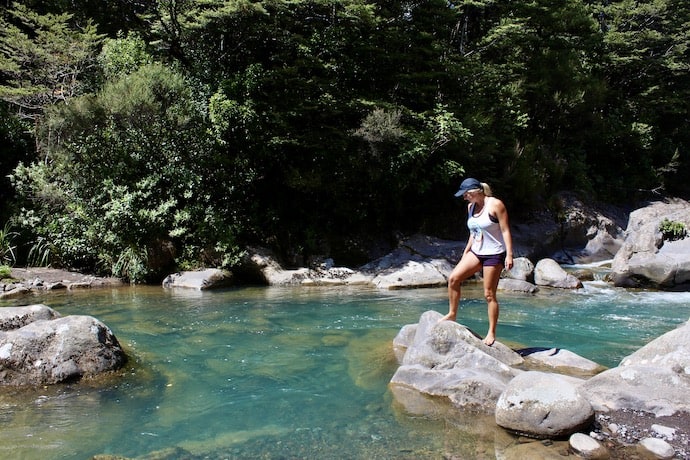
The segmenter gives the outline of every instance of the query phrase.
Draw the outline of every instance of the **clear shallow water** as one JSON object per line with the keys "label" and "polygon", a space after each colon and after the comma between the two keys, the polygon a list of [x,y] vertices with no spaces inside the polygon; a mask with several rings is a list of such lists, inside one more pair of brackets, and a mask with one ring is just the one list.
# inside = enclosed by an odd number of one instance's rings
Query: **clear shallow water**
{"label": "clear shallow water", "polygon": [[[167,290],[155,287],[125,288],[57,293],[30,301],[44,303],[64,314],[88,314],[99,318],[111,328],[132,359],[125,372],[104,382],[55,386],[27,391],[4,389],[0,395],[0,457],[21,459],[85,459],[100,453],[143,458],[153,453],[169,459],[206,458],[439,458],[448,454],[461,458],[496,458],[497,451],[515,441],[483,417],[455,413],[440,403],[437,417],[421,417],[405,413],[386,386],[397,366],[390,343],[403,324],[416,323],[424,310],[448,311],[445,289],[384,292],[357,288],[247,288],[214,292]],[[690,317],[690,294],[619,290],[601,282],[591,282],[577,292],[543,291],[534,296],[500,292],[501,310],[498,339],[513,347],[563,347],[606,366],[615,366],[624,357],[656,337],[680,325]],[[478,285],[466,286],[458,320],[482,335],[486,329],[486,307]]]}

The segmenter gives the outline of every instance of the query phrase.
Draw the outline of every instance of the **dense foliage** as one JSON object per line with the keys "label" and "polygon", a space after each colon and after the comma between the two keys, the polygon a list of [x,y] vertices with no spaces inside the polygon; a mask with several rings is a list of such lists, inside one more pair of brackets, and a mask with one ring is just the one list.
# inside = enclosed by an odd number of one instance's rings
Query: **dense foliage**
{"label": "dense foliage", "polygon": [[361,262],[374,245],[400,232],[422,231],[457,238],[462,225],[458,203],[451,197],[464,174],[489,182],[515,215],[549,203],[556,190],[574,190],[602,200],[617,201],[655,193],[690,196],[690,188],[683,175],[690,163],[688,130],[690,6],[679,0],[611,1],[559,0],[425,0],[421,2],[353,0],[164,0],[108,2],[73,1],[67,2],[24,1],[0,8],[0,108],[7,114],[0,129],[11,155],[0,164],[10,174],[14,188],[0,187],[5,205],[14,192],[12,221],[36,261],[111,273],[138,281],[155,279],[173,267],[208,265],[231,267],[240,260],[242,248],[254,244],[273,247],[293,263],[303,263],[312,255],[329,255],[344,264]]}

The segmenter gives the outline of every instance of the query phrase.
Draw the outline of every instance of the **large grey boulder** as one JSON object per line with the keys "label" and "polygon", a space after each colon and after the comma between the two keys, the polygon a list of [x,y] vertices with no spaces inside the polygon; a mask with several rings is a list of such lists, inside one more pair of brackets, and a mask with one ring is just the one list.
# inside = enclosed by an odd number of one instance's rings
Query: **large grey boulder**
{"label": "large grey boulder", "polygon": [[393,340],[393,350],[398,363],[402,363],[405,354],[407,350],[413,343],[417,330],[417,324],[408,324],[403,326]]}
{"label": "large grey boulder", "polygon": [[604,412],[612,410],[632,409],[645,411],[660,416],[669,416],[679,412],[690,412],[690,337],[690,321],[682,326],[661,336],[622,360],[619,366],[596,375],[583,384],[583,390],[595,410]]}
{"label": "large grey boulder", "polygon": [[656,202],[631,213],[625,235],[625,242],[615,257],[612,264],[612,277],[615,285],[623,287],[639,287],[648,286],[665,289],[690,289],[690,237],[672,241],[665,239],[659,227],[665,219],[683,224],[690,230],[690,202],[678,199],[665,202]]}
{"label": "large grey boulder", "polygon": [[258,278],[266,284],[272,286],[295,285],[300,284],[304,279],[308,278],[309,271],[306,267],[295,270],[284,269],[275,254],[270,250],[263,248],[251,248],[251,252],[245,265],[252,268],[247,270],[254,272]]}
{"label": "large grey boulder", "polygon": [[637,365],[649,365],[671,369],[684,372],[685,374],[690,375],[690,320],[679,327],[662,335],[622,360],[620,366],[627,367]]}
{"label": "large grey boulder", "polygon": [[504,269],[502,273],[502,277],[499,281],[498,289],[506,291],[520,292],[534,294],[540,289],[530,281],[534,281],[534,265],[531,260],[525,257],[518,257],[514,259],[514,266],[510,269]]}
{"label": "large grey boulder", "polygon": [[385,270],[373,278],[373,284],[380,289],[402,289],[432,287],[438,287],[447,285],[447,279],[453,267],[449,262],[443,259],[435,259],[430,261],[417,261],[409,260],[404,264],[388,270]]}
{"label": "large grey boulder", "polygon": [[510,269],[505,269],[502,274],[503,277],[507,279],[512,279],[525,281],[529,281],[533,280],[534,276],[534,265],[530,259],[526,257],[515,257],[513,263],[513,267]]}
{"label": "large grey boulder", "polygon": [[534,271],[535,284],[539,286],[545,286],[568,289],[577,289],[583,287],[581,281],[574,276],[566,272],[555,260],[548,258],[542,259],[536,264]]}
{"label": "large grey boulder", "polygon": [[511,431],[537,438],[556,438],[572,434],[590,425],[594,419],[594,411],[588,401],[579,392],[577,388],[580,382],[574,378],[561,375],[534,371],[527,371],[512,379],[496,403],[495,416],[498,425]]}
{"label": "large grey boulder", "polygon": [[206,269],[194,271],[185,271],[169,275],[163,280],[162,285],[165,288],[186,288],[200,290],[205,290],[226,287],[232,284],[232,276],[230,272],[218,269]]}
{"label": "large grey boulder", "polygon": [[[0,385],[18,386],[23,385],[43,385],[76,380],[85,377],[91,377],[101,373],[118,369],[126,362],[126,355],[110,329],[100,321],[90,316],[75,315],[50,319],[38,319],[21,327],[0,331]],[[37,311],[36,307],[25,307],[28,316]],[[39,308],[42,314],[51,315],[46,310]],[[20,311],[19,316],[24,316]]]}
{"label": "large grey boulder", "polygon": [[60,317],[59,313],[46,305],[38,304],[21,307],[6,307],[0,308],[0,331],[7,331],[17,329],[25,326],[37,320],[52,320]]}
{"label": "large grey boulder", "polygon": [[[477,335],[467,328],[454,322],[440,321],[443,315],[434,311],[428,311],[421,316],[420,321],[414,331],[414,336],[405,353],[400,366],[391,380],[391,385],[411,388],[428,395],[447,397],[455,406],[483,412],[492,411],[499,396],[512,378],[522,372],[512,367],[524,361],[519,355],[498,341],[490,347],[485,345]],[[398,347],[404,346],[404,341],[409,340],[411,328],[401,332],[406,336],[395,341]]]}

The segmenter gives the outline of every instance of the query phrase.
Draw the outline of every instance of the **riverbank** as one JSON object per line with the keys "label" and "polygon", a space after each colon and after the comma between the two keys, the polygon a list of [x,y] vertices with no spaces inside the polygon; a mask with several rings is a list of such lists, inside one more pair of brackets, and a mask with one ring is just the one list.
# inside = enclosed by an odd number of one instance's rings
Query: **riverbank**
{"label": "riverbank", "polygon": [[27,267],[25,268],[11,268],[11,278],[0,280],[0,299],[20,297],[34,291],[40,291],[70,289],[83,289],[120,286],[124,284],[122,280],[112,277],[102,277],[65,270],[46,267]]}
{"label": "riverbank", "polygon": [[690,459],[690,414],[684,413],[678,413],[671,416],[658,417],[642,411],[624,410],[601,414],[597,414],[595,435],[601,441],[607,444],[613,459],[627,460],[631,458],[627,447],[637,445],[644,438],[657,438],[662,439],[674,448],[676,456],[672,458]]}

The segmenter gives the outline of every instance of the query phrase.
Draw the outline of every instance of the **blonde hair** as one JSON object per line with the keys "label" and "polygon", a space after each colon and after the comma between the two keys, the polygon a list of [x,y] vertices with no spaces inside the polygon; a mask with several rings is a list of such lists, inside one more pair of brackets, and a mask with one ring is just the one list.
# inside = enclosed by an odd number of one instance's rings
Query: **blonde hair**
{"label": "blonde hair", "polygon": [[493,196],[491,188],[487,183],[481,182],[482,189],[481,190],[485,196],[489,197]]}

